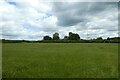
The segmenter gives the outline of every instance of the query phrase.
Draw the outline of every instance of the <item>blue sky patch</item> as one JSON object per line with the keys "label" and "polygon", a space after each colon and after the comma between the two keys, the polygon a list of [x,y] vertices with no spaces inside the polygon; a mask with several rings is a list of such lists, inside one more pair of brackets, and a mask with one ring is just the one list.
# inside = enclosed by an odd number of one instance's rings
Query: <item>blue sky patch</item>
{"label": "blue sky patch", "polygon": [[17,6],[16,5],[18,4],[15,2],[7,2],[11,5]]}
{"label": "blue sky patch", "polygon": [[50,16],[54,16],[53,15],[52,13],[46,13],[45,16],[44,16],[40,18],[36,19],[37,21],[41,19],[43,20],[50,17]]}
{"label": "blue sky patch", "polygon": [[26,29],[30,30],[35,31],[40,31],[40,29],[36,27],[29,24],[25,24],[23,25]]}

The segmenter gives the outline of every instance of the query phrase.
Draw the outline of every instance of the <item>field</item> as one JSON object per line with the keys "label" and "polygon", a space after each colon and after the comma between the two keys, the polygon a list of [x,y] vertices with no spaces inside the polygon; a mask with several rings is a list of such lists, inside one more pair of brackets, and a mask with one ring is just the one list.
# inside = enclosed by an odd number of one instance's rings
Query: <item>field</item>
{"label": "field", "polygon": [[104,43],[8,43],[4,44],[3,45],[3,51],[2,56],[3,64],[3,69],[2,74],[3,78],[117,78],[118,76],[118,44]]}
{"label": "field", "polygon": [[0,80],[2,77],[2,44],[0,42]]}

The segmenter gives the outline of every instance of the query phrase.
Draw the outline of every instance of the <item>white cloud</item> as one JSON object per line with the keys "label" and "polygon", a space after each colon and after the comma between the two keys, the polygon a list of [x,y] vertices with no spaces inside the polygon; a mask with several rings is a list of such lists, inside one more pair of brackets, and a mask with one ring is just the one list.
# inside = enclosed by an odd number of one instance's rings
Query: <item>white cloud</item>
{"label": "white cloud", "polygon": [[[46,34],[48,34],[47,30],[51,29],[52,30],[53,28],[53,31],[56,27],[55,23],[57,19],[56,18],[56,17],[52,15],[51,10],[50,4],[49,3],[41,2],[38,0],[31,1],[29,0],[2,0],[4,1],[0,3],[0,13],[1,11],[0,16],[1,20],[0,20],[1,22],[0,27],[2,28],[2,32],[3,32],[1,36],[3,36],[3,38],[10,39],[30,39],[28,40],[33,39],[42,39],[42,37]],[[9,3],[10,1],[11,3],[11,4]],[[14,5],[15,4],[17,5]]]}
{"label": "white cloud", "polygon": [[52,2],[47,2],[39,0],[2,0],[0,3],[0,20],[1,24],[0,25],[0,29],[2,29],[2,31],[0,31],[0,38],[13,39],[21,39],[38,40],[43,38],[43,36],[48,35],[50,35],[52,38],[52,34],[55,32],[59,32],[60,33],[60,37],[62,38],[66,35],[68,35],[68,32],[72,32],[79,33],[79,34],[81,37],[82,38],[86,38],[86,34],[88,33],[92,35],[89,36],[93,38],[95,37],[102,36],[105,38],[109,36],[110,37],[118,36],[117,35],[117,31],[114,30],[118,30],[118,22],[117,18],[118,18],[117,12],[117,8],[115,4],[113,3],[108,5],[105,3],[101,4],[104,6],[100,6],[100,4],[98,3],[86,3],[89,5],[85,5],[82,3],[70,3],[66,5],[66,3],[61,3],[56,5],[56,3]]}

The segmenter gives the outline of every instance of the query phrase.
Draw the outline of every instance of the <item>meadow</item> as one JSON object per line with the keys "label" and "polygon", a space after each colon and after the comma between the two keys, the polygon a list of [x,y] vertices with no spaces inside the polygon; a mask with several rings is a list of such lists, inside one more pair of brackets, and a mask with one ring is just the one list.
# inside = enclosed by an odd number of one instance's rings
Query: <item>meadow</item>
{"label": "meadow", "polygon": [[5,78],[117,78],[118,76],[118,44],[106,43],[3,43],[2,48],[3,52],[2,50],[2,77]]}
{"label": "meadow", "polygon": [[0,43],[0,80],[2,77],[2,43]]}

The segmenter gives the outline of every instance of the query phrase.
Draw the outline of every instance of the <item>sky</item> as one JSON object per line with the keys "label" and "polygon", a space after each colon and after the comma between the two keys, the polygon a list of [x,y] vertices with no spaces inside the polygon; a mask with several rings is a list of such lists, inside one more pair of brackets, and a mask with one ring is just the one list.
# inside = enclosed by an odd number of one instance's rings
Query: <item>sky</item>
{"label": "sky", "polygon": [[69,32],[77,33],[81,36],[79,37],[83,39],[102,37],[104,38],[111,37],[117,37],[118,35],[118,3],[116,2],[81,2],[75,1],[77,2],[69,1],[57,1],[59,2],[51,1],[31,0],[0,0],[0,39],[8,39],[27,40],[42,40],[43,38],[43,36],[48,35],[51,37],[56,32],[58,32],[61,39],[68,35]]}

